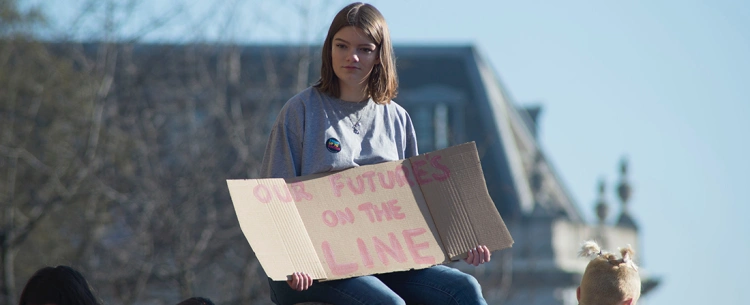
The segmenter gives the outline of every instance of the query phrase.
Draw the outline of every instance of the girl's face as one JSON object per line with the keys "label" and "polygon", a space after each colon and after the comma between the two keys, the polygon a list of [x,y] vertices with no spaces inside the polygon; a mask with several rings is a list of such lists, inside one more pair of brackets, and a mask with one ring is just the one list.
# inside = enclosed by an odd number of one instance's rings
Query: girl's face
{"label": "girl's face", "polygon": [[347,26],[340,29],[334,36],[332,43],[332,62],[334,73],[338,77],[340,86],[360,89],[365,85],[374,66],[380,62],[379,57],[379,51],[375,43],[360,29],[354,26]]}

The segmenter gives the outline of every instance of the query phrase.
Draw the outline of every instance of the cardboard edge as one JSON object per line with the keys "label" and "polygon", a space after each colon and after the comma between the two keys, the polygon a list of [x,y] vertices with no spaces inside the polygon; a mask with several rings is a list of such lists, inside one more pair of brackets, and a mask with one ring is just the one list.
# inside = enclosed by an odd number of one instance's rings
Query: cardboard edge
{"label": "cardboard edge", "polygon": [[294,272],[305,272],[309,274],[315,279],[323,279],[328,277],[316,253],[298,210],[294,202],[281,202],[277,200],[273,200],[260,209],[256,210],[255,213],[263,213],[271,221],[267,223],[247,220],[241,213],[254,213],[243,197],[249,195],[248,186],[252,183],[261,184],[265,181],[269,183],[283,183],[284,187],[288,187],[284,179],[227,179],[227,183],[242,232],[249,244],[263,244],[262,249],[253,249],[267,276],[276,281],[286,280]]}
{"label": "cardboard edge", "polygon": [[[477,179],[481,182],[478,190],[487,202],[491,203],[491,207],[486,206],[486,213],[470,212],[476,217],[483,219],[487,219],[489,224],[496,224],[489,228],[479,228],[473,223],[467,223],[468,226],[462,231],[472,233],[466,238],[458,238],[461,239],[473,239],[477,244],[485,244],[493,252],[512,247],[514,242],[505,224],[489,194],[479,156],[476,148],[476,144],[474,141],[446,148],[447,150],[459,152],[470,147],[469,150],[474,152],[472,158],[478,165]],[[444,225],[441,221],[443,215],[437,215],[434,211],[448,211],[455,214],[456,210],[443,207],[435,209],[436,202],[430,200],[431,196],[427,196],[423,186],[419,185],[434,221],[445,252],[450,261],[456,261],[468,257],[468,250],[477,245],[465,244],[466,251],[451,251],[457,241],[453,234],[444,228],[452,226]],[[495,240],[488,235],[493,233],[502,235],[500,238],[505,241],[502,243],[488,243],[483,241]],[[462,210],[460,214],[470,214],[462,205],[458,210]],[[450,215],[449,219],[452,221],[461,217],[454,215]],[[425,157],[431,153],[426,153],[410,158]]]}

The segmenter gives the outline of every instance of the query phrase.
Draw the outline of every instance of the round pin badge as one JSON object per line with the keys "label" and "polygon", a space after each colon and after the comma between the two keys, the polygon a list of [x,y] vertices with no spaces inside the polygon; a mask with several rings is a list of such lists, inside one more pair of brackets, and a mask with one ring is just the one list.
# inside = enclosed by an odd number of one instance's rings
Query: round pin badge
{"label": "round pin badge", "polygon": [[326,142],[326,147],[329,151],[333,153],[337,153],[341,151],[341,144],[339,140],[335,138],[329,138]]}

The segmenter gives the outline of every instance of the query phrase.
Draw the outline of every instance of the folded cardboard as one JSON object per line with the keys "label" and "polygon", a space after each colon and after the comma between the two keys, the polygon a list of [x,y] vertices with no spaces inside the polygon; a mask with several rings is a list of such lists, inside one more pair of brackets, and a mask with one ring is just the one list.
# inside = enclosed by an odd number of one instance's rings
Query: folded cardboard
{"label": "folded cardboard", "polygon": [[260,179],[226,180],[241,228],[267,275],[274,280],[285,280],[293,272],[306,272],[316,279],[338,279],[364,275],[423,268],[465,258],[469,249],[481,244],[493,251],[511,247],[513,240],[488,193],[475,143],[471,142],[402,160],[351,168],[346,170],[286,179]]}

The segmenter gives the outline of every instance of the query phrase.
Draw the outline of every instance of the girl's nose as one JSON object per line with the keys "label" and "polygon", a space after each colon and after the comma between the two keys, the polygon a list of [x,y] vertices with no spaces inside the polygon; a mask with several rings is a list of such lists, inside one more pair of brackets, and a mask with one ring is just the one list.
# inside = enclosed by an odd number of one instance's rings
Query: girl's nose
{"label": "girl's nose", "polygon": [[351,57],[352,57],[352,61],[354,62],[358,62],[359,60],[358,56],[355,52]]}

